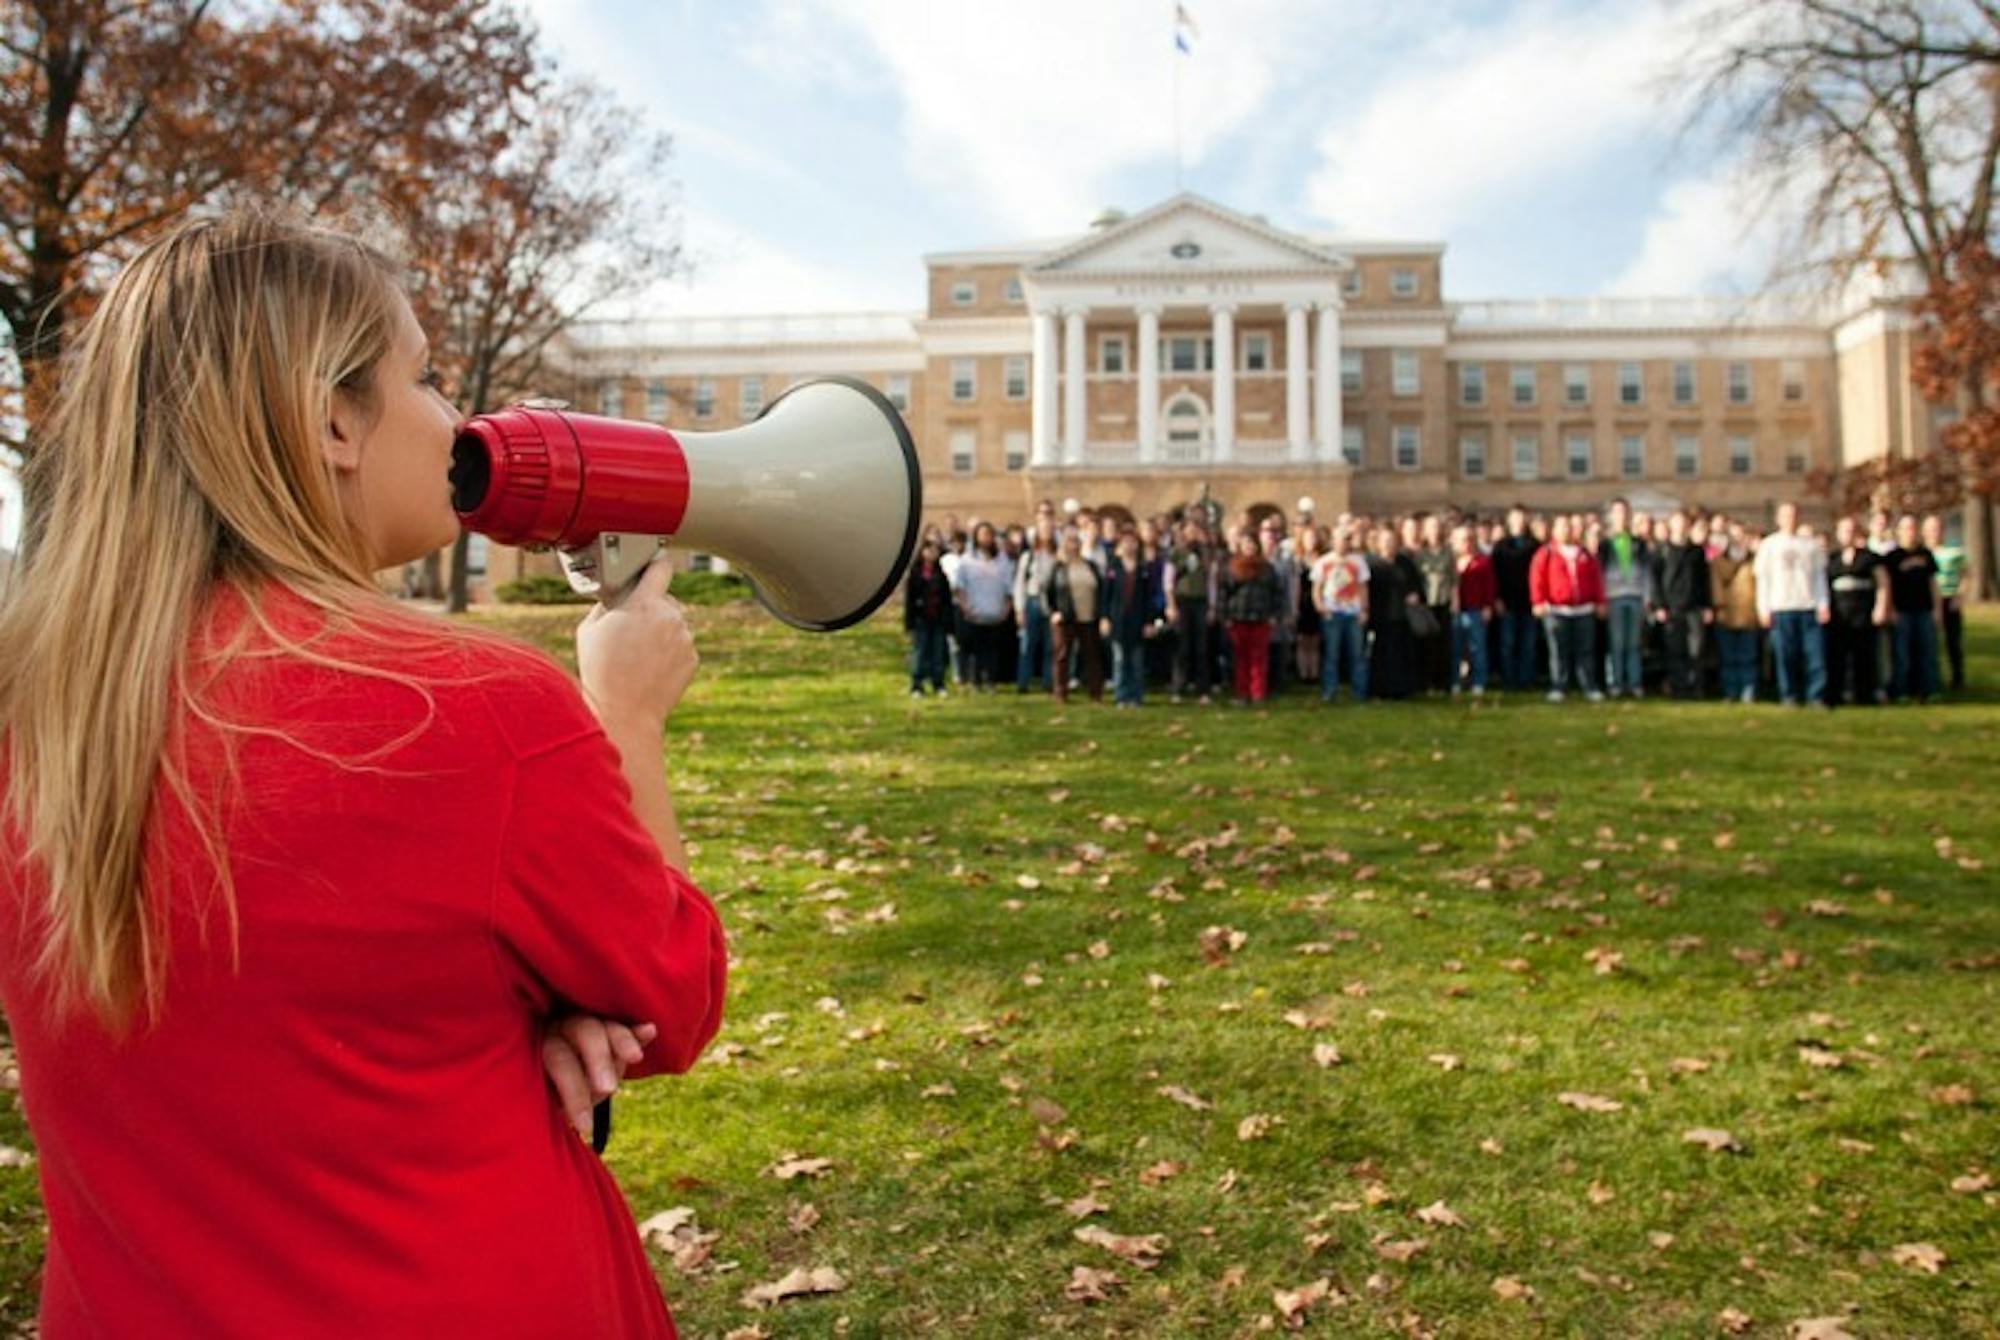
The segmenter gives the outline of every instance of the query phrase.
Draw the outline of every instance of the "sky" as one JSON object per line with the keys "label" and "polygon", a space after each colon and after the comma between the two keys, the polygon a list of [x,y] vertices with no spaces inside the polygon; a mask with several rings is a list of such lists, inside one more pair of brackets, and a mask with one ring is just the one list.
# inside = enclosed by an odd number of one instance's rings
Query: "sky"
{"label": "sky", "polygon": [[528,0],[563,68],[605,84],[637,120],[674,136],[672,197],[690,271],[634,303],[658,315],[918,309],[924,301],[924,253],[1078,233],[1107,205],[1135,213],[1185,188],[1285,228],[1359,240],[1443,241],[1449,299],[1751,292],[1765,276],[1775,230],[1710,141],[1680,133],[1685,114],[1667,69],[1692,38],[1688,5],[1643,0],[1181,0],[1193,23],[1189,55],[1175,51],[1175,0]]}

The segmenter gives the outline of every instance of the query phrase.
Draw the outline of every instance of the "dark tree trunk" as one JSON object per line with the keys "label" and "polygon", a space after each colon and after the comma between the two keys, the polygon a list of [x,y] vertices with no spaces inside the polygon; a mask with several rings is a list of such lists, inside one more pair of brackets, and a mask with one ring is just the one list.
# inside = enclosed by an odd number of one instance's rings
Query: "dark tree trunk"
{"label": "dark tree trunk", "polygon": [[469,552],[470,532],[461,531],[451,548],[450,573],[447,603],[447,611],[451,613],[462,613],[467,609],[469,602]]}

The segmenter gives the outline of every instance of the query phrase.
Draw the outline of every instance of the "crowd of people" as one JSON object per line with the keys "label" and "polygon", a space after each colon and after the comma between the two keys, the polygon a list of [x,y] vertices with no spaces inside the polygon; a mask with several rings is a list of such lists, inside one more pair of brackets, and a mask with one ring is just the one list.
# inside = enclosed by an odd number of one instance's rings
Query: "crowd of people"
{"label": "crowd of people", "polygon": [[1592,701],[1649,694],[1824,707],[1930,701],[1942,691],[1941,652],[1954,690],[1964,685],[1960,589],[1967,557],[1934,516],[1841,517],[1827,535],[1801,522],[1796,504],[1780,503],[1770,529],[1724,514],[1678,510],[1658,518],[1613,498],[1602,513],[1536,514],[1517,504],[1500,517],[1445,510],[1390,517],[1315,515],[1306,499],[1295,516],[1241,514],[1226,525],[1213,508],[1141,519],[1043,500],[1029,524],[946,518],[925,529],[904,590],[912,696],[1012,688],[1102,700],[1108,675],[1117,707],[1139,707],[1152,686],[1166,685],[1173,701],[1260,703],[1278,691],[1316,689],[1323,703],[1510,691]]}

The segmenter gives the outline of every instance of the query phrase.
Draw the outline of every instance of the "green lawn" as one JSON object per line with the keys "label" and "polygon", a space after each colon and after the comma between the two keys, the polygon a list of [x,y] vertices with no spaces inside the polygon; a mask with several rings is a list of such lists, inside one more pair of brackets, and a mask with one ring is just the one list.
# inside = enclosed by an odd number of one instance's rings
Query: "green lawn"
{"label": "green lawn", "polygon": [[[2000,1042],[2000,695],[1928,709],[1789,714],[1775,707],[1438,702],[1320,710],[1303,694],[1259,711],[1153,706],[1135,714],[1012,696],[909,702],[892,623],[815,640],[739,607],[699,611],[704,671],[667,744],[699,879],[719,898],[737,959],[723,1035],[691,1076],[639,1084],[622,1096],[611,1162],[640,1219],[683,1205],[713,1241],[659,1272],[685,1334],[786,1336],[1240,1336],[1297,1320],[1322,1335],[1779,1336],[1806,1318],[1838,1318],[1853,1337],[2000,1335]],[[41,1240],[30,1171],[1,1171],[0,1310],[25,1316]],[[744,1293],[799,1268],[832,1267],[845,1289],[753,1310]],[[509,629],[563,651],[574,609],[496,615]],[[1974,625],[1974,680],[2000,682],[2000,620]],[[1150,1268],[1074,1233],[1160,1236]],[[830,1162],[787,1180],[770,1172],[790,1154]],[[1728,1132],[1734,1151],[1687,1141],[1700,1129]],[[1326,1280],[1325,1298],[1273,1297]],[[0,1140],[27,1143],[14,1115]]]}

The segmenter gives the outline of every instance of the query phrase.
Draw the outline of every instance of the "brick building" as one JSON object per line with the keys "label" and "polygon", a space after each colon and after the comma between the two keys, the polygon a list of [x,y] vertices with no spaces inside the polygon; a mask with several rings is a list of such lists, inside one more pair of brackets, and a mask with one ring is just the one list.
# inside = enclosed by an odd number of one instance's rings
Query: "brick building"
{"label": "brick building", "polygon": [[[1931,447],[1936,415],[1910,388],[1905,311],[1887,296],[1814,306],[1759,300],[1671,298],[1453,302],[1446,297],[1443,244],[1332,239],[1285,231],[1190,193],[1128,217],[1109,211],[1077,237],[930,254],[924,312],[611,321],[578,328],[563,354],[577,408],[701,431],[744,423],[793,379],[829,372],[859,376],[882,388],[909,419],[924,465],[927,513],[1024,519],[1038,497],[1074,497],[1143,514],[1189,502],[1205,484],[1230,509],[1314,498],[1321,514],[1439,507],[1593,507],[1615,492],[1761,515],[1779,498],[1800,496],[1808,470]],[[494,553],[485,565],[498,581],[524,570],[526,559]]]}

